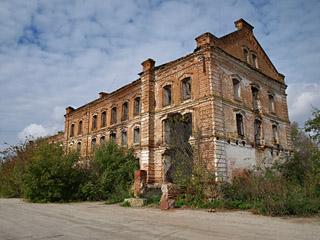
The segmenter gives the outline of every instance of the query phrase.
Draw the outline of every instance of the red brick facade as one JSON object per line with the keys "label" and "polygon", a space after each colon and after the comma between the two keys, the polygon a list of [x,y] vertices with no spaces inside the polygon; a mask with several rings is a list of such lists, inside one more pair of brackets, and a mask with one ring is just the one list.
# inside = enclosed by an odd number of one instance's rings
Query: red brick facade
{"label": "red brick facade", "polygon": [[[162,183],[164,176],[163,155],[166,149],[163,122],[170,113],[192,114],[192,125],[193,133],[201,132],[200,150],[201,156],[214,166],[221,178],[230,178],[235,171],[242,168],[247,168],[266,160],[271,161],[289,151],[291,146],[290,133],[284,78],[275,68],[253,34],[253,27],[242,19],[235,22],[237,30],[225,36],[218,38],[208,32],[196,38],[197,46],[193,53],[157,67],[154,60],[148,59],[142,63],[142,71],[139,79],[111,93],[100,93],[99,98],[77,109],[67,107],[65,118],[65,143],[68,149],[73,148],[78,148],[83,156],[89,156],[95,144],[114,136],[116,143],[133,148],[140,161],[140,168],[147,171],[148,183]],[[183,82],[189,78],[191,94],[185,97],[185,86]],[[112,122],[112,112],[116,109],[116,119]],[[136,108],[137,99],[140,99],[140,112]],[[195,136],[191,136],[190,143],[194,140]],[[124,117],[128,112],[128,118]]]}

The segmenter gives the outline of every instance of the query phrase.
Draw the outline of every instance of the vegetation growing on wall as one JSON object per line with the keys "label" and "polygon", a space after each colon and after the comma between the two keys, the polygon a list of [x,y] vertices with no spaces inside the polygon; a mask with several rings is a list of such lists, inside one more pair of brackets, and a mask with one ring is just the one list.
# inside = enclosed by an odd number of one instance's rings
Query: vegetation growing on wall
{"label": "vegetation growing on wall", "polygon": [[185,205],[193,207],[208,208],[250,209],[255,212],[268,215],[308,215],[320,212],[320,154],[319,145],[313,140],[316,140],[316,129],[320,128],[319,122],[314,119],[320,115],[314,114],[315,118],[308,121],[307,126],[312,122],[312,139],[295,123],[292,126],[292,137],[294,150],[291,156],[285,159],[281,159],[271,167],[266,166],[251,170],[244,171],[233,178],[232,183],[211,181],[206,176],[211,176],[204,165],[196,165],[202,174],[195,174],[194,170],[189,187],[193,190],[180,194],[176,202],[177,206],[181,206]]}

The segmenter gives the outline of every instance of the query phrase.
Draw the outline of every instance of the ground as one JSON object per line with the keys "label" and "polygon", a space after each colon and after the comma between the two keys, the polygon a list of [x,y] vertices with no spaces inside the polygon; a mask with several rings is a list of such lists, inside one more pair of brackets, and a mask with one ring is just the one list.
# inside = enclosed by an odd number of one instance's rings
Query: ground
{"label": "ground", "polygon": [[118,205],[106,205],[101,202],[88,202],[64,204],[37,204],[27,203],[17,199],[0,199],[0,240],[23,239],[107,239],[166,239],[170,240],[189,239],[227,239],[243,239],[247,240],[256,239],[277,239],[281,240],[304,239],[319,239],[320,233],[320,217],[306,218],[277,218],[254,215],[248,212],[222,212],[210,213],[203,210],[183,210],[163,211],[153,208],[125,208]]}

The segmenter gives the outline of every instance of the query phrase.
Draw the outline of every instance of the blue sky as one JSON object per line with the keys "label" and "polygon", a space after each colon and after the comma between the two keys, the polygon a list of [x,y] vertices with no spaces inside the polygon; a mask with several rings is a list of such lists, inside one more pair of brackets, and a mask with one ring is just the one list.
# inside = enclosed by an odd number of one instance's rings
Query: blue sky
{"label": "blue sky", "polygon": [[195,44],[194,38],[203,33],[208,31],[219,37],[235,30],[233,22],[241,17],[253,25],[255,35],[279,71],[286,75],[290,120],[302,124],[310,115],[311,107],[320,107],[320,26],[320,1],[290,0],[277,1],[259,0],[245,0],[171,1],[149,0],[122,1],[80,0],[75,1],[69,0],[35,1],[1,0],[0,8],[0,145],[6,142],[13,144],[24,139],[26,135],[40,136],[50,134],[63,129],[65,107],[69,105],[76,107],[96,98],[99,91],[111,91],[138,78],[138,74],[141,70],[140,62],[148,58],[153,58],[159,64],[175,59],[193,51]]}

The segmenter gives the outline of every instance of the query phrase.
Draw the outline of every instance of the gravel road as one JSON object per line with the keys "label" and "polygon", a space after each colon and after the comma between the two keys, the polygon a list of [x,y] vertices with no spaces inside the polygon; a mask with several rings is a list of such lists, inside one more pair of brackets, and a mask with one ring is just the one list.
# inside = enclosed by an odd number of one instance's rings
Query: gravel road
{"label": "gravel road", "polygon": [[177,210],[163,211],[153,208],[126,208],[115,205],[106,205],[101,202],[89,202],[62,204],[39,204],[27,203],[19,199],[0,199],[0,240],[33,239],[65,239],[69,240],[90,239],[149,239],[164,239],[173,240],[188,239],[203,240],[207,239],[224,240],[278,239],[284,240],[309,239],[320,240],[320,217],[306,218],[276,218],[260,216],[245,212],[223,212],[209,213],[205,211],[191,210]]}

